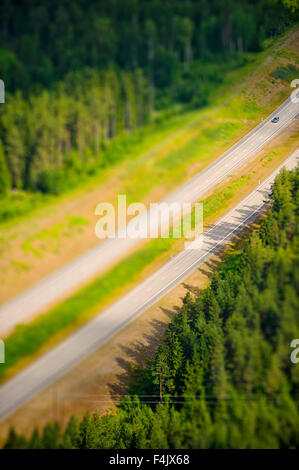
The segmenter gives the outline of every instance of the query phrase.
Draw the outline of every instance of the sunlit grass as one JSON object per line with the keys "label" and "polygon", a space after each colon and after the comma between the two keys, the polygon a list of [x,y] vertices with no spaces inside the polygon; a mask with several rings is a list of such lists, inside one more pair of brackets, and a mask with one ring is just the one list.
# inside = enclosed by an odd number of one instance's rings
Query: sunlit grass
{"label": "sunlit grass", "polygon": [[[164,263],[172,255],[176,254],[182,247],[182,240],[171,238],[165,239],[155,239],[147,243],[136,252],[132,254],[75,294],[29,324],[18,326],[15,330],[6,340],[6,364],[2,364],[0,370],[0,381],[4,380],[14,374],[49,348],[52,347],[81,325],[85,323],[102,309]],[[218,186],[214,192],[203,201],[205,225],[213,223],[220,216],[256,185],[257,171],[253,169],[246,174],[239,177],[231,175],[226,183]],[[293,135],[283,144],[259,158],[260,168],[275,168],[296,142],[296,135]]]}

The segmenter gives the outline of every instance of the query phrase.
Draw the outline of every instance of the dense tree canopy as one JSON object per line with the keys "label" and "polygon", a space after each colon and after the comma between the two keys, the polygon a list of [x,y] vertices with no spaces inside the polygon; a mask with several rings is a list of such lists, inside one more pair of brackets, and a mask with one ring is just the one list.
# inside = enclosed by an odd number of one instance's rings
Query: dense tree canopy
{"label": "dense tree canopy", "polygon": [[[149,367],[140,370],[132,390],[132,396],[122,402],[116,414],[109,414],[102,418],[86,415],[80,423],[74,416],[69,422],[65,431],[61,433],[57,424],[48,424],[42,433],[34,432],[29,440],[11,430],[6,447],[54,448],[58,447],[75,448],[258,448],[299,447],[299,410],[298,406],[299,364],[291,363],[291,341],[299,336],[298,299],[299,273],[298,230],[299,170],[292,172],[282,171],[274,183],[272,194],[272,208],[261,224],[240,247],[234,249],[214,275],[208,288],[194,297],[187,295],[182,308],[168,326],[165,337]],[[151,405],[143,403],[144,395],[158,397]]]}

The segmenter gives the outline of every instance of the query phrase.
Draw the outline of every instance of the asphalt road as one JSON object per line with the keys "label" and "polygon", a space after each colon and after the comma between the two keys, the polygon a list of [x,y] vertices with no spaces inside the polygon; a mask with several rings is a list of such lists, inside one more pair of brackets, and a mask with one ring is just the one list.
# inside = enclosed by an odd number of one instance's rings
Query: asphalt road
{"label": "asphalt road", "polygon": [[203,235],[201,242],[195,241],[147,279],[107,309],[101,312],[91,321],[63,342],[2,386],[0,388],[0,420],[4,418],[10,414],[35,394],[54,381],[91,353],[102,345],[118,331],[129,323],[191,273],[198,266],[219,249],[239,231],[254,219],[266,206],[266,197],[270,192],[272,184],[276,175],[283,165],[288,169],[292,169],[299,163],[299,148],[291,157],[266,180],[239,204]]}
{"label": "asphalt road", "polygon": [[[48,276],[10,301],[0,306],[0,336],[11,330],[15,325],[23,322],[40,312],[45,311],[48,306],[85,283],[94,276],[111,266],[124,257],[140,240],[128,238],[124,239],[107,239],[62,268]],[[195,202],[208,190],[218,183],[228,174],[238,166],[252,156],[292,121],[299,112],[299,103],[293,103],[288,99],[278,108],[271,115],[208,167],[163,200],[168,203],[175,202]],[[279,122],[275,124],[271,123],[272,116],[280,116]]]}

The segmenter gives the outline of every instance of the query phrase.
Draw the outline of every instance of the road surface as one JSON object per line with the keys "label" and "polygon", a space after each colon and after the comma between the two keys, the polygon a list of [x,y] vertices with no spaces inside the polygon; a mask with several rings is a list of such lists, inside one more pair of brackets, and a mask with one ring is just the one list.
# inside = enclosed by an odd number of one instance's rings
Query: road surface
{"label": "road surface", "polygon": [[[107,239],[62,268],[56,271],[2,306],[0,310],[0,337],[9,332],[14,326],[31,318],[36,314],[46,310],[48,306],[85,283],[94,276],[114,264],[126,255],[140,240],[128,238],[124,239]],[[294,103],[289,98],[264,121],[208,167],[163,200],[168,203],[175,202],[195,202],[205,193],[241,164],[252,156],[292,121],[299,112],[299,103]],[[271,119],[277,114],[280,118],[279,122],[275,124],[271,123]]]}
{"label": "road surface", "polygon": [[57,379],[88,355],[102,345],[118,331],[129,323],[190,274],[193,270],[221,247],[246,225],[252,221],[266,206],[265,198],[270,192],[272,184],[276,175],[283,165],[288,169],[292,169],[299,163],[299,148],[295,153],[266,180],[239,204],[227,214],[216,224],[204,234],[200,244],[196,240],[156,272],[111,306],[98,314],[95,318],[80,329],[63,342],[6,383],[0,387],[0,420],[9,415],[36,393]]}

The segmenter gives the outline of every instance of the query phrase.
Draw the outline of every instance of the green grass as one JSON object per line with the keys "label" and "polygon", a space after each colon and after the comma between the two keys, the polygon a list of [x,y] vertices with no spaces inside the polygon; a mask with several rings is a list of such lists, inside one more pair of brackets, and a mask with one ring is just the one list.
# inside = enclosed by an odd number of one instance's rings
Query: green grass
{"label": "green grass", "polygon": [[56,200],[55,196],[51,195],[44,195],[40,193],[36,193],[21,191],[13,191],[15,192],[8,193],[5,197],[1,196],[0,207],[0,224],[13,219],[22,217],[27,214],[35,210],[48,203],[54,202]]}
{"label": "green grass", "polygon": [[[67,327],[79,325],[82,321],[82,316],[89,312],[94,315],[101,307],[122,293],[126,287],[140,279],[144,270],[148,266],[160,256],[168,252],[178,240],[171,237],[172,231],[170,231],[170,238],[161,238],[152,240],[139,250],[122,261],[116,266],[82,289],[77,293],[31,323],[17,326],[14,332],[5,340],[6,354],[6,363],[1,365],[0,376],[3,380],[8,370],[23,358],[34,354],[57,334]],[[232,182],[224,188],[218,190],[204,201],[204,218],[210,217],[226,207],[239,188],[245,184],[251,176],[247,175],[239,178],[232,177]],[[88,318],[87,314],[84,319]]]}
{"label": "green grass", "polygon": [[221,152],[232,139],[236,138],[242,126],[241,123],[227,121],[225,122],[212,124],[203,122],[198,128],[197,136],[193,138],[181,149],[171,152],[160,160],[151,162],[151,164],[141,166],[130,174],[130,180],[124,190],[126,194],[129,203],[137,200],[141,200],[147,196],[151,189],[162,184],[170,190],[180,181],[186,177],[188,168],[192,164],[200,161],[203,167],[208,165],[215,157],[215,148],[217,148],[217,152]]}
{"label": "green grass", "polygon": [[224,208],[225,208],[230,201],[234,196],[237,190],[246,184],[250,180],[251,176],[250,174],[240,176],[239,179],[232,175],[230,177],[232,181],[229,185],[220,191],[217,191],[212,195],[204,201],[203,211],[204,219],[213,216],[211,215],[216,215]]}
{"label": "green grass", "polygon": [[3,376],[6,371],[23,357],[34,353],[50,339],[54,335],[70,325],[75,325],[82,314],[93,307],[98,306],[104,301],[121,293],[124,286],[134,281],[141,271],[160,254],[166,251],[171,244],[172,240],[168,239],[158,239],[146,246],[123,261],[73,296],[37,319],[28,325],[21,325],[17,326],[15,332],[5,340],[7,362],[0,367],[0,376]]}

